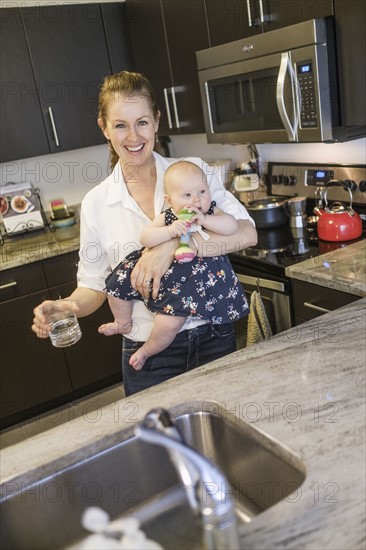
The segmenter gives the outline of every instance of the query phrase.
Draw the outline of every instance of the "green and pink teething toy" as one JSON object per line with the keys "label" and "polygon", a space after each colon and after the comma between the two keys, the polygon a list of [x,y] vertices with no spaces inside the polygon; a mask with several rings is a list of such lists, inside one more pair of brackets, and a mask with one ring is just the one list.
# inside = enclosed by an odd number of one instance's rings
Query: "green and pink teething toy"
{"label": "green and pink teething toy", "polygon": [[192,261],[195,256],[194,252],[189,245],[190,233],[189,229],[191,226],[190,220],[194,214],[194,212],[188,209],[181,209],[178,214],[178,219],[182,220],[187,222],[188,232],[180,237],[180,243],[175,253],[175,258],[182,263],[186,263]]}

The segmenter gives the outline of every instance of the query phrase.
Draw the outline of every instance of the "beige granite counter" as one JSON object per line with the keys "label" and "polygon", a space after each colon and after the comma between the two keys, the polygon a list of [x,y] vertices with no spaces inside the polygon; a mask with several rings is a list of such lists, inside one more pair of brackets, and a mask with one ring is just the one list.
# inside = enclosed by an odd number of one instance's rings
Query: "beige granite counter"
{"label": "beige granite counter", "polygon": [[[129,428],[149,410],[157,405],[169,408],[188,401],[214,401],[292,449],[303,461],[308,474],[295,499],[278,503],[241,528],[241,548],[262,549],[365,549],[365,368],[366,346],[365,341],[366,299],[361,299],[346,307],[322,316],[258,344],[114,404],[100,409],[97,421],[92,422],[83,416],[3,450],[1,454],[1,484],[4,491],[23,483],[38,480],[59,468],[63,468],[120,441],[120,430]],[[251,407],[255,403],[255,416]]]}
{"label": "beige granite counter", "polygon": [[72,226],[64,228],[58,228],[52,233],[48,228],[19,236],[13,236],[5,239],[3,244],[0,247],[1,265],[0,269],[1,271],[42,260],[62,254],[65,254],[79,249],[79,241],[80,226],[78,222]]}
{"label": "beige granite counter", "polygon": [[286,276],[322,286],[362,297],[366,295],[366,239],[358,242],[313,258],[309,259],[286,268]]}

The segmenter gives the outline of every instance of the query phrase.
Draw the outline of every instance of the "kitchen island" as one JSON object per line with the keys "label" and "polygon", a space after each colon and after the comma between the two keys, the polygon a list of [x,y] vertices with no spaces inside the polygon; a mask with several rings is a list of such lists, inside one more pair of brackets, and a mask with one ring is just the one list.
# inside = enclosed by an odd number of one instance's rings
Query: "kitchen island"
{"label": "kitchen island", "polygon": [[214,402],[288,447],[299,456],[306,469],[306,479],[298,491],[259,515],[252,522],[241,527],[241,548],[268,549],[283,548],[300,549],[365,549],[365,345],[366,298],[355,303],[291,329],[266,341],[242,350],[157,386],[99,410],[97,417],[83,416],[3,450],[1,454],[1,485],[3,494],[8,494],[27,483],[33,482],[107,448],[121,440],[121,430],[129,428],[158,404],[168,409],[189,401]]}

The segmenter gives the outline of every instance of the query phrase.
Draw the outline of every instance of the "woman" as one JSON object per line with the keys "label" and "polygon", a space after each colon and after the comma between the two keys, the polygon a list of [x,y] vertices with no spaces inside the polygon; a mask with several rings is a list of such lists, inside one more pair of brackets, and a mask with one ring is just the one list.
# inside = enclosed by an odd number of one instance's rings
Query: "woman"
{"label": "woman", "polygon": [[[64,302],[66,306],[71,301],[75,313],[81,317],[93,313],[107,298],[103,291],[106,277],[128,253],[140,248],[139,237],[142,228],[148,224],[165,208],[163,178],[166,170],[175,160],[164,158],[155,152],[160,114],[155,104],[150,82],[138,73],[122,72],[106,78],[100,92],[98,123],[109,143],[113,171],[109,177],[90,191],[82,201],[81,212],[80,259],[78,271],[78,287]],[[154,318],[141,301],[135,301],[132,318],[136,331],[128,338],[123,338],[122,359],[123,380],[127,396],[179,374],[235,351],[235,335],[231,324],[213,326],[201,321],[188,319],[182,330],[166,350],[148,359],[142,370],[136,371],[129,364],[129,359],[149,336]],[[217,175],[200,159],[191,159],[205,170],[212,197],[219,208],[239,219],[239,230],[232,236],[223,236],[211,233],[207,244],[198,234],[190,244],[198,256],[211,256],[245,248],[256,243],[257,236],[254,226],[245,209],[230,193],[226,192]],[[173,261],[179,239],[173,239],[150,249],[146,249],[131,275],[131,284],[143,297],[157,296],[161,278]],[[36,308],[32,329],[40,338],[48,337],[49,329],[41,310],[47,301]]]}

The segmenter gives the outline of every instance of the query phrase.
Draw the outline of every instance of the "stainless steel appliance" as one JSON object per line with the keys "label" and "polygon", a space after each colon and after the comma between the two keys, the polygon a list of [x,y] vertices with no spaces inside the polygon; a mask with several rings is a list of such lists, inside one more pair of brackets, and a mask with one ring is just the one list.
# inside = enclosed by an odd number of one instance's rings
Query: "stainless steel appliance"
{"label": "stainless steel appliance", "polygon": [[[264,303],[273,334],[282,332],[294,325],[292,290],[291,280],[285,275],[286,267],[346,245],[356,241],[328,243],[319,239],[314,225],[301,227],[290,227],[290,219],[286,225],[258,230],[258,244],[254,247],[229,255],[232,265],[249,299],[253,290],[259,289]],[[287,163],[268,163],[267,190],[269,196],[290,197],[306,197],[306,215],[311,216],[319,198],[319,193],[330,180],[345,181],[349,187],[353,188],[353,206],[365,221],[366,217],[366,165],[342,165]],[[327,188],[328,200],[335,201],[349,202],[349,194],[343,187],[336,186]],[[246,344],[247,319],[245,318],[236,323],[237,345],[243,348]],[[365,226],[361,238],[365,238]]]}
{"label": "stainless steel appliance", "polygon": [[[332,17],[323,19],[314,19],[282,29],[272,31],[200,51],[196,53],[207,139],[209,143],[246,143],[323,142],[345,139],[340,127],[336,53]],[[365,128],[354,128],[348,137],[358,137],[363,134]]]}
{"label": "stainless steel appliance", "polygon": [[290,216],[289,223],[291,228],[301,228],[305,226],[306,222],[306,197],[299,196],[291,198],[286,202]]}

